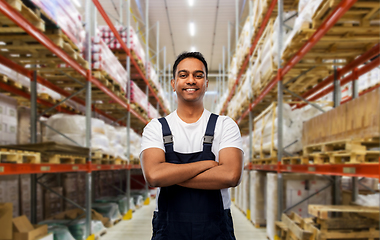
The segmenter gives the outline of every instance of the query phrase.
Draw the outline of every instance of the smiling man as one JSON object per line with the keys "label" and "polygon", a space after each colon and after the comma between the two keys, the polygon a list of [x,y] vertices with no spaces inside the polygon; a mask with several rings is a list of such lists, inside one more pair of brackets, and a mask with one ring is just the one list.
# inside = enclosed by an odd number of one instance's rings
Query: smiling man
{"label": "smiling man", "polygon": [[235,239],[230,208],[231,204],[229,188],[237,186],[241,179],[243,163],[242,141],[238,127],[230,117],[214,115],[203,107],[203,98],[208,86],[208,72],[207,63],[200,52],[184,52],[178,56],[173,66],[173,78],[170,84],[177,95],[178,103],[178,109],[164,118],[154,119],[146,126],[143,133],[140,158],[145,179],[152,187],[158,187],[157,198],[157,206],[153,216],[153,231],[152,240],[171,240],[204,239],[213,240],[224,239],[228,240]]}

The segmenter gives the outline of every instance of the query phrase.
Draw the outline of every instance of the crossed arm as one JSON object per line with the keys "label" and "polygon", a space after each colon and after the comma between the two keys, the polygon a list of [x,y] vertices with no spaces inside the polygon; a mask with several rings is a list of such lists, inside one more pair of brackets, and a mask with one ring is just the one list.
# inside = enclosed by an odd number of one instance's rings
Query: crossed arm
{"label": "crossed arm", "polygon": [[220,150],[219,155],[219,163],[212,160],[202,161],[185,164],[174,164],[165,162],[165,154],[163,150],[158,148],[150,148],[143,151],[141,157],[142,168],[146,180],[152,187],[163,187],[177,184],[188,188],[207,189],[220,189],[237,186],[240,180],[243,162],[242,160],[243,154],[241,149],[231,147]]}

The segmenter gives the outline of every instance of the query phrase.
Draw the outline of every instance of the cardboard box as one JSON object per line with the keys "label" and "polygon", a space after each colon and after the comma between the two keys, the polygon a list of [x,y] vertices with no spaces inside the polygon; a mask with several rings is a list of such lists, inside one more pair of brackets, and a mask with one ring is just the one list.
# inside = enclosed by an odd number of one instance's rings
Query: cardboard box
{"label": "cardboard box", "polygon": [[13,240],[35,240],[39,238],[47,235],[48,231],[48,226],[46,225],[32,225],[25,215],[21,216],[13,219]]}
{"label": "cardboard box", "polygon": [[11,240],[13,236],[12,233],[12,220],[13,208],[12,203],[0,203],[0,240]]}

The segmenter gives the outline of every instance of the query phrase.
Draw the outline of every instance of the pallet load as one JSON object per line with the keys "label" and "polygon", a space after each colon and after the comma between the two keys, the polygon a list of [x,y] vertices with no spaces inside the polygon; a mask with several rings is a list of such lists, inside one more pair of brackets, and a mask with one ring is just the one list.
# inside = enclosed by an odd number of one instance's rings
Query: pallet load
{"label": "pallet load", "polygon": [[[284,201],[284,207],[288,212],[293,211],[303,217],[308,217],[308,204],[331,204],[332,200],[331,195],[331,186],[327,187],[330,181],[323,177],[318,175],[298,174],[282,174],[284,186],[284,195],[282,200],[278,198],[278,189],[277,174],[273,173],[267,173],[266,204],[266,212],[267,234],[268,238],[272,240],[275,239],[276,231],[276,221],[278,218],[278,201]],[[326,188],[314,196],[298,205],[294,206],[294,205],[307,197],[324,188]]]}
{"label": "pallet load", "polygon": [[127,131],[126,127],[118,127],[117,129],[118,133],[121,133],[121,145],[123,146],[125,153],[126,156],[127,152],[127,148],[129,143],[130,149],[130,156],[127,157],[130,159],[130,163],[137,164],[139,163],[139,158],[141,146],[141,135],[137,134],[133,129],[130,129],[129,137],[129,141],[127,141]]}
{"label": "pallet load", "polygon": [[259,171],[251,171],[250,174],[250,203],[249,207],[251,215],[250,219],[256,228],[266,226],[266,173]]}
{"label": "pallet load", "polygon": [[[56,114],[49,118],[46,124],[64,134],[73,141],[69,140],[65,137],[59,134],[48,127],[46,133],[46,140],[64,144],[72,145],[77,146],[85,146],[86,132],[85,116],[76,115],[60,114]],[[105,125],[104,121],[98,119],[92,118],[91,123],[92,128],[91,137],[91,146],[93,150],[100,150],[106,153],[110,152],[109,144],[109,140],[105,134]]]}
{"label": "pallet load", "polygon": [[380,123],[379,111],[372,111],[380,108],[380,90],[378,89],[342,105],[330,111],[313,118],[303,124],[302,138],[304,149],[304,156],[316,159],[315,161],[322,163],[328,162],[333,163],[357,163],[378,162],[379,153],[378,149],[380,133],[379,134]]}
{"label": "pallet load", "polygon": [[131,91],[130,89],[131,97],[131,107],[135,109],[137,111],[142,115],[148,118],[157,118],[160,116],[157,110],[151,104],[148,100],[146,95],[137,85],[137,84],[132,81],[131,82]]}
{"label": "pallet load", "polygon": [[128,74],[125,68],[121,64],[113,53],[108,47],[104,41],[99,37],[94,37],[92,40],[92,64],[93,74],[97,79],[105,81],[110,81],[112,85],[117,89],[115,90],[121,91],[122,95],[126,93],[126,89],[128,78]]}
{"label": "pallet load", "polygon": [[[354,206],[326,205],[309,205],[308,208],[309,213],[314,217],[310,218],[304,218],[293,212],[289,215],[283,214],[280,222],[276,222],[276,229],[281,232],[281,239],[301,239],[316,240],[339,239],[379,239],[379,208]],[[377,219],[368,218],[367,215],[377,216]],[[344,217],[341,215],[346,213],[349,214]]]}

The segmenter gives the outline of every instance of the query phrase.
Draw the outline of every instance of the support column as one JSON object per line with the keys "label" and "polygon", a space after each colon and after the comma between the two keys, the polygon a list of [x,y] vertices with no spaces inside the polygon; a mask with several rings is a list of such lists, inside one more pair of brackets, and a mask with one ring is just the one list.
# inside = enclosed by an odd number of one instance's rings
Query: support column
{"label": "support column", "polygon": [[225,77],[226,73],[225,64],[225,46],[223,46],[223,58],[222,67],[223,65],[222,70],[223,74],[222,79],[222,88],[221,95],[218,96],[221,97],[224,93],[226,89]]}
{"label": "support column", "polygon": [[[38,72],[34,71],[30,82],[31,86],[31,125],[30,129],[31,137],[31,143],[37,143],[37,121],[38,123],[37,115],[38,117],[37,110],[37,73]],[[33,224],[37,224],[37,176],[36,174],[32,174],[30,175],[31,181],[31,223]]]}
{"label": "support column", "polygon": [[[355,78],[353,82],[352,80],[352,99],[358,98],[359,96],[359,90],[357,68],[356,67],[353,71]],[[358,178],[356,177],[352,177],[352,195],[351,197],[353,202],[355,202],[358,198],[359,193],[358,184]]]}
{"label": "support column", "polygon": [[[277,107],[277,134],[278,138],[277,143],[277,149],[278,153],[277,160],[280,164],[282,159],[283,151],[283,83],[281,78],[278,83]],[[278,51],[279,55],[278,60],[278,77],[281,77],[281,53],[282,47],[283,29],[283,0],[278,0],[279,35],[278,38],[280,39],[278,42]],[[283,202],[283,178],[282,173],[278,171],[278,220],[280,220],[284,209]]]}
{"label": "support column", "polygon": [[[85,58],[91,67],[91,38],[96,29],[95,8],[91,0],[86,0],[86,4],[85,8],[86,14],[86,31]],[[92,76],[91,68],[87,70],[86,93],[86,147],[91,149],[91,131],[92,105],[92,101],[91,84],[90,80]],[[86,237],[89,237],[91,234],[91,225],[92,193],[92,174],[90,169],[91,163],[91,152],[90,152],[87,160],[89,168],[86,174],[86,228]]]}
{"label": "support column", "polygon": [[235,0],[235,55],[237,51],[238,42],[239,26],[239,0]]}
{"label": "support column", "polygon": [[[127,125],[126,129],[127,133],[127,157],[130,162],[130,123],[131,119],[130,118],[131,90],[131,74],[130,61],[130,57],[131,56],[127,55],[126,63],[127,75],[127,96],[129,107],[129,108],[127,112],[127,120],[126,125]],[[128,212],[128,216],[130,220],[132,217],[132,210],[130,205],[131,195],[131,183],[130,179],[131,175],[130,173],[131,171],[129,167],[126,171],[126,189]],[[126,26],[128,27],[127,42],[127,48],[130,49],[130,25],[131,27],[130,18],[130,4],[131,0],[127,0],[126,19]]]}
{"label": "support column", "polygon": [[[336,64],[334,67],[334,81],[333,83],[334,87],[333,98],[334,104],[334,108],[340,106],[341,100],[341,91],[340,82],[338,76],[338,72]],[[333,176],[333,183],[334,181],[333,188],[333,194],[334,192],[333,200],[333,204],[335,205],[339,205],[341,201],[340,202],[341,195],[340,190],[341,192],[340,185],[340,181],[341,177],[337,176]],[[334,60],[334,63],[336,63],[336,60]]]}
{"label": "support column", "polygon": [[[145,6],[145,27],[146,45],[146,79],[149,80],[148,69],[148,63],[150,58],[149,55],[149,0],[145,0],[146,5]],[[150,203],[149,188],[147,181],[145,185],[146,194],[146,198],[144,204],[144,205],[148,205]],[[146,90],[148,111],[148,117],[149,115],[149,88],[147,84]]]}

